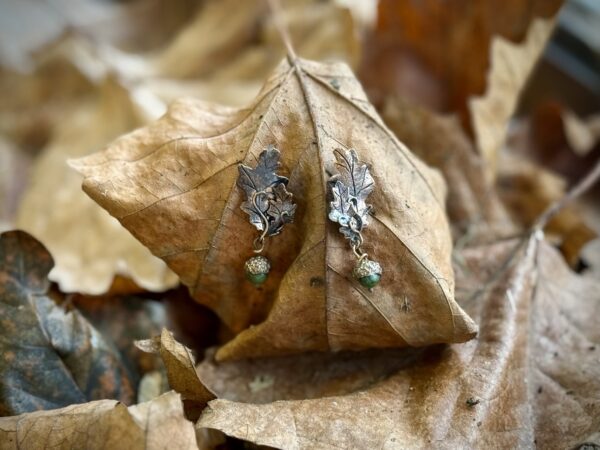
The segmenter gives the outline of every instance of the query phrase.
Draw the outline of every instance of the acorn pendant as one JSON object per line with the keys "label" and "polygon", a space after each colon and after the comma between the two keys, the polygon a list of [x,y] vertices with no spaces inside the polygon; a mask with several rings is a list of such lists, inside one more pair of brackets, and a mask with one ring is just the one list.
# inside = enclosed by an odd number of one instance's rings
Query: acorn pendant
{"label": "acorn pendant", "polygon": [[372,209],[372,205],[366,203],[367,198],[374,188],[374,180],[367,165],[359,161],[355,149],[344,150],[335,148],[334,152],[340,172],[330,177],[329,182],[332,199],[329,210],[329,219],[340,225],[339,231],[348,239],[352,250],[358,260],[352,272],[353,277],[364,287],[371,291],[380,281],[382,273],[381,265],[375,261],[368,259],[367,254],[361,248],[363,241],[362,231],[368,224]]}
{"label": "acorn pendant", "polygon": [[265,257],[261,255],[257,255],[250,258],[245,262],[245,269],[246,277],[249,281],[255,285],[259,285],[265,282],[268,276],[270,269],[270,264],[269,260]]}
{"label": "acorn pendant", "polygon": [[353,277],[358,280],[362,286],[371,289],[377,285],[381,279],[382,269],[379,263],[368,259],[365,257],[358,260],[353,270]]}
{"label": "acorn pendant", "polygon": [[258,157],[258,162],[255,168],[249,167],[242,164],[238,166],[239,174],[236,185],[246,194],[246,200],[242,204],[240,208],[249,216],[250,222],[261,234],[253,242],[253,250],[257,255],[250,258],[244,263],[246,278],[252,283],[257,286],[265,282],[271,267],[269,260],[259,254],[264,250],[266,237],[274,236],[280,233],[285,225],[293,221],[296,206],[293,202],[293,195],[285,189],[289,180],[274,171],[278,169],[280,153],[273,145],[269,145]]}

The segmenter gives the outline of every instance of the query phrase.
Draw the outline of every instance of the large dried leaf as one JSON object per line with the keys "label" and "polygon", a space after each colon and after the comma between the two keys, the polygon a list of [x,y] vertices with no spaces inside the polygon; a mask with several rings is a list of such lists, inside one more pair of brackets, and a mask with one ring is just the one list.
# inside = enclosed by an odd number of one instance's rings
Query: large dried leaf
{"label": "large dried leaf", "polygon": [[110,79],[101,90],[101,97],[78,107],[70,114],[66,114],[55,132],[54,138],[38,159],[32,171],[30,184],[21,202],[16,222],[18,227],[31,233],[43,240],[56,260],[56,265],[50,275],[50,279],[57,282],[63,291],[99,294],[107,291],[116,274],[130,277],[142,287],[153,290],[164,290],[176,284],[177,279],[165,266],[163,262],[154,257],[112,218],[80,191],[80,178],[67,167],[66,160],[71,157],[89,154],[120,134],[142,123],[143,110],[133,102],[127,91]]}
{"label": "large dried leaf", "polygon": [[156,450],[168,448],[187,450],[198,449],[193,424],[185,419],[179,395],[173,392],[169,392],[149,402],[128,407],[114,400],[97,401],[50,411],[42,411],[6,418],[0,418],[0,449],[5,450],[21,449],[40,450],[51,448],[66,449],[76,448],[93,450],[98,449]]}
{"label": "large dried leaf", "polygon": [[0,404],[0,415],[18,414],[39,409],[49,409],[102,398],[116,398],[128,404],[134,397],[134,387],[117,351],[76,311],[68,311],[56,305],[48,292],[50,284],[46,277],[53,264],[52,258],[41,244],[26,233],[19,231],[13,231],[0,234],[0,355],[0,389],[2,393]]}
{"label": "large dried leaf", "polygon": [[[340,391],[328,390],[329,397],[278,401],[266,404],[242,403],[219,399],[210,403],[196,426],[220,430],[230,435],[262,445],[288,449],[373,448],[527,448],[561,449],[577,447],[586,442],[600,444],[597,431],[600,424],[600,333],[595,321],[600,310],[599,281],[584,278],[572,273],[554,249],[533,238],[525,242],[506,241],[465,251],[459,268],[458,291],[467,310],[481,322],[479,338],[466,344],[428,349],[417,363],[366,389],[347,394],[342,383]],[[297,372],[316,375],[303,381],[313,385],[309,390],[318,391],[314,384],[335,386],[328,377],[320,380],[319,375],[330,370],[326,362],[316,368],[313,364],[288,366],[289,374],[279,366],[262,366],[262,379],[291,377],[302,381]],[[242,400],[290,397],[285,383],[262,387],[273,392],[241,395]],[[237,381],[242,384],[251,382],[257,371],[250,371],[246,378],[240,370]],[[373,374],[357,371],[358,377],[367,381]],[[232,397],[241,396],[236,387]],[[348,367],[354,366],[354,360],[348,360]]]}
{"label": "large dried leaf", "polygon": [[[358,349],[466,341],[474,336],[477,327],[456,304],[453,297],[454,282],[450,260],[451,239],[444,208],[445,187],[441,176],[417,159],[383,124],[350,70],[343,64],[326,65],[298,59],[292,66],[285,60],[268,80],[259,95],[247,109],[233,109],[188,99],[176,102],[162,119],[114,142],[107,150],[71,163],[85,175],[84,190],[175,271],[197,300],[213,309],[235,333],[254,323],[261,323],[242,332],[216,355],[221,359],[294,353],[313,350]],[[243,263],[252,253],[251,245],[256,232],[240,209],[243,194],[236,187],[237,164],[252,165],[269,143],[281,150],[282,174],[289,177],[288,187],[298,205],[295,221],[271,241],[266,251],[273,268],[264,287],[256,288],[245,280]],[[370,167],[376,186],[371,198],[375,213],[364,233],[366,252],[381,262],[384,272],[381,284],[370,293],[350,276],[355,260],[335,226],[327,221],[327,178],[336,171],[334,149],[352,147]]]}

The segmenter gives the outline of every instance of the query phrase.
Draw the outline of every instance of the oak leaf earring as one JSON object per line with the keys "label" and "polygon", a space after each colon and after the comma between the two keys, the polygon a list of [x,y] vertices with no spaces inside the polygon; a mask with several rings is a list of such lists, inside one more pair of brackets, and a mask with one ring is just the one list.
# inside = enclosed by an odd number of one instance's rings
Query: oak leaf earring
{"label": "oak leaf earring", "polygon": [[245,264],[246,277],[256,286],[265,282],[271,267],[269,260],[260,254],[264,249],[266,237],[278,235],[282,230],[284,225],[293,221],[296,205],[292,202],[293,195],[287,191],[286,187],[288,183],[288,178],[275,174],[279,167],[280,152],[273,145],[269,145],[259,156],[256,167],[252,168],[242,164],[238,165],[239,173],[236,185],[246,193],[246,200],[241,204],[241,209],[249,215],[250,223],[256,227],[261,233],[253,242],[254,251],[257,255],[248,259]]}
{"label": "oak leaf earring", "polygon": [[351,149],[344,151],[337,148],[334,152],[337,161],[336,166],[340,169],[340,173],[330,177],[329,182],[333,198],[330,204],[329,220],[340,224],[339,230],[349,241],[352,249],[358,260],[353,270],[353,275],[362,285],[370,290],[378,284],[381,278],[382,269],[379,263],[369,259],[367,254],[362,251],[363,238],[361,233],[364,227],[367,226],[372,206],[366,203],[367,198],[374,188],[374,181],[366,164],[359,161],[355,150]]}

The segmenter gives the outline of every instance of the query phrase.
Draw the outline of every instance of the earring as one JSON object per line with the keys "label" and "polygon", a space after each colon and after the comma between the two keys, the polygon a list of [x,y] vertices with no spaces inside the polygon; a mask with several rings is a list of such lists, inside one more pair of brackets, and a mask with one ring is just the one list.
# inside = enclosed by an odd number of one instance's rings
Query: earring
{"label": "earring", "polygon": [[366,164],[361,163],[358,159],[354,149],[343,151],[337,148],[334,152],[337,161],[336,166],[340,169],[340,173],[330,177],[329,182],[333,196],[330,206],[329,219],[340,225],[339,231],[349,240],[352,249],[358,260],[353,270],[353,275],[362,285],[370,290],[379,283],[383,269],[378,262],[368,259],[368,255],[361,250],[363,239],[361,232],[367,225],[372,206],[366,203],[367,196],[374,190],[374,181]]}
{"label": "earring", "polygon": [[[280,153],[273,145],[269,145],[259,156],[257,165],[254,169],[242,164],[238,165],[239,173],[236,185],[246,193],[246,201],[242,203],[241,209],[249,215],[250,223],[256,227],[261,233],[253,242],[254,252],[260,254],[264,249],[266,237],[278,235],[286,223],[292,223],[296,207],[292,200],[293,195],[286,190],[288,179],[275,173],[279,166]],[[248,259],[245,264],[246,277],[255,285],[259,285],[266,281],[271,266],[269,260],[261,254]]]}

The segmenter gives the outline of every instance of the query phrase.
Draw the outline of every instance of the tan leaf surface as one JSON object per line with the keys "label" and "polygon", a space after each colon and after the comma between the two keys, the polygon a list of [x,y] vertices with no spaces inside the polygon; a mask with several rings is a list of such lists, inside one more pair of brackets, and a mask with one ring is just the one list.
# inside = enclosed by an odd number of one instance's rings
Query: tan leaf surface
{"label": "tan leaf surface", "polygon": [[116,273],[130,277],[142,287],[153,290],[163,290],[176,284],[177,280],[174,274],[166,268],[163,262],[154,257],[112,218],[85,195],[80,188],[80,178],[70,170],[66,162],[67,158],[87,154],[97,149],[120,134],[140,124],[145,111],[132,101],[127,91],[110,79],[102,87],[99,99],[84,103],[70,113],[66,113],[54,134],[54,138],[36,162],[31,175],[31,182],[20,204],[16,222],[17,226],[35,235],[43,241],[55,258],[56,266],[50,274],[50,279],[57,282],[63,291],[99,294],[107,291]]}
{"label": "tan leaf surface", "polygon": [[506,139],[508,123],[515,110],[522,90],[526,82],[545,46],[554,26],[554,19],[535,19],[531,24],[524,40],[521,44],[515,44],[501,37],[497,37],[492,41],[490,61],[491,66],[488,72],[486,92],[480,97],[472,98],[469,103],[472,125],[477,147],[487,164],[487,176],[494,180],[496,172],[498,153]]}
{"label": "tan leaf surface", "polygon": [[[331,397],[280,401],[264,404],[242,403],[219,399],[211,402],[196,426],[220,430],[230,435],[262,445],[288,449],[379,448],[527,448],[561,449],[575,447],[586,442],[600,443],[596,431],[600,425],[600,336],[595,321],[600,310],[599,281],[581,277],[571,272],[558,253],[547,244],[533,238],[522,242],[508,241],[466,250],[458,269],[458,292],[467,311],[480,322],[479,338],[463,345],[439,346],[428,349],[419,361],[369,388],[351,394],[330,392]],[[290,371],[314,373],[318,384],[320,373],[327,372],[328,365],[290,367]],[[248,378],[239,378],[237,382],[249,382],[256,373],[250,372]],[[265,369],[263,378],[271,374]],[[270,395],[278,398],[277,390]]]}
{"label": "tan leaf surface", "polygon": [[136,341],[136,346],[143,351],[160,355],[165,366],[170,387],[182,395],[183,399],[193,402],[198,406],[203,407],[210,400],[214,399],[215,395],[206,388],[200,380],[195,369],[195,362],[190,350],[186,347],[175,340],[171,332],[163,328],[161,335],[149,340]]}
{"label": "tan leaf surface", "polygon": [[42,411],[5,418],[0,418],[0,450],[20,449],[41,450],[50,448],[63,449],[100,449],[149,450],[169,448],[184,449],[198,449],[193,424],[185,419],[179,395],[171,391],[149,402],[128,407],[114,400],[105,400],[70,406],[61,409]]}
{"label": "tan leaf surface", "polygon": [[[450,235],[444,208],[445,185],[439,174],[422,163],[385,127],[346,64],[325,65],[300,59],[293,67],[283,61],[249,108],[233,109],[187,99],[175,103],[161,120],[120,139],[104,151],[71,163],[85,175],[84,190],[175,271],[197,300],[212,308],[236,333],[254,323],[263,322],[242,332],[216,355],[221,359],[332,350],[413,345],[420,346],[440,342],[460,342],[473,338],[477,327],[454,302]],[[265,286],[257,289],[244,279],[243,263],[250,254],[255,231],[239,208],[242,198],[235,186],[238,163],[252,164],[267,144],[275,144],[282,152],[282,173],[290,178],[288,188],[298,204],[296,219],[279,237],[273,239],[266,252],[274,266]],[[371,197],[376,212],[365,234],[365,250],[383,264],[384,274],[381,284],[370,293],[351,278],[353,257],[337,228],[328,222],[326,182],[329,173],[335,173],[333,150],[337,148],[355,147],[361,159],[370,165],[377,187]]]}

